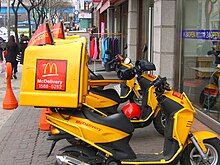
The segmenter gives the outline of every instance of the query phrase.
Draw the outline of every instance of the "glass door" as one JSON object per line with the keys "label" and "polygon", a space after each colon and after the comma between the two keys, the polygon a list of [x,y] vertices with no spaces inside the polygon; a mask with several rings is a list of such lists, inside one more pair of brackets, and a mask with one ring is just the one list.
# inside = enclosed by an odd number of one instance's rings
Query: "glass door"
{"label": "glass door", "polygon": [[217,57],[216,57],[209,51],[217,51],[219,45],[220,47],[220,0],[182,0],[183,9],[182,32],[182,48],[184,65],[183,66],[183,91],[185,91],[196,106],[202,111],[206,113],[211,116],[214,120],[220,121],[220,112],[219,81],[220,69],[217,67],[220,62]]}

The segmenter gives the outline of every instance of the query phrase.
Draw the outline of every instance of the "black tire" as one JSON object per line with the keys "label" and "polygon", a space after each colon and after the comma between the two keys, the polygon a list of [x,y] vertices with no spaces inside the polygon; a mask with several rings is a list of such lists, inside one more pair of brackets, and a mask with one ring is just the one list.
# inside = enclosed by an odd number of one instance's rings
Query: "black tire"
{"label": "black tire", "polygon": [[182,157],[180,161],[181,165],[193,165],[197,163],[200,165],[200,163],[203,164],[215,165],[219,165],[220,163],[220,140],[217,138],[212,138],[214,139],[209,139],[204,141],[205,146],[209,149],[209,154],[208,161],[211,161],[209,162],[202,162],[198,159],[201,159],[201,157],[193,144],[189,144],[184,150]]}
{"label": "black tire", "polygon": [[166,117],[163,111],[164,110],[160,110],[157,115],[153,120],[153,123],[156,130],[159,134],[164,135],[164,133],[166,122]]}
{"label": "black tire", "polygon": [[217,98],[212,96],[208,96],[204,94],[204,90],[203,90],[200,95],[200,97],[199,101],[202,107],[205,108],[210,109],[216,104]]}
{"label": "black tire", "polygon": [[112,158],[108,158],[110,159],[107,159],[107,161],[101,165],[121,165],[120,161],[115,160]]}

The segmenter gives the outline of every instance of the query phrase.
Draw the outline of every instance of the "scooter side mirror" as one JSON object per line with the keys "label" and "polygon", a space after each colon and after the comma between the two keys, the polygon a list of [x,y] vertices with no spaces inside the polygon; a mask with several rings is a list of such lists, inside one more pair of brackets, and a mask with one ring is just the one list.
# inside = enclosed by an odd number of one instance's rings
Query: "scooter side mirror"
{"label": "scooter side mirror", "polygon": [[131,63],[131,59],[127,57],[126,59],[125,57],[124,64],[130,64]]}

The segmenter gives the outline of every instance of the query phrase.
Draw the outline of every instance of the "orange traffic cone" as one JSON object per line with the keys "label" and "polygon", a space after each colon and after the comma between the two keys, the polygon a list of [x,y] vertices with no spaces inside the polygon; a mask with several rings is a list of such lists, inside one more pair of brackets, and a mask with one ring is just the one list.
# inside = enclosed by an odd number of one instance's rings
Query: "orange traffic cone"
{"label": "orange traffic cone", "polygon": [[12,71],[12,67],[11,63],[8,63],[7,61],[6,66],[6,92],[5,96],[3,100],[3,109],[8,110],[12,110],[17,108],[18,106],[18,102],[13,92],[11,84]]}
{"label": "orange traffic cone", "polygon": [[51,108],[45,108],[43,109],[42,109],[40,117],[39,125],[39,129],[42,131],[49,131],[51,126],[48,122],[47,124],[46,118],[46,115],[49,114],[51,114],[53,112],[49,109]]}

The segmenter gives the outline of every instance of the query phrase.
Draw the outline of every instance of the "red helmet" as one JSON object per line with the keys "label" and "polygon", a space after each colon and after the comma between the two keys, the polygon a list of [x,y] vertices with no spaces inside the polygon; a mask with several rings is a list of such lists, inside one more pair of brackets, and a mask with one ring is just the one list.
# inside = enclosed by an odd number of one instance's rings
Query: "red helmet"
{"label": "red helmet", "polygon": [[130,119],[137,118],[139,119],[141,115],[141,110],[139,105],[135,103],[130,103],[126,104],[126,105],[122,107],[122,111],[126,116],[126,117]]}

